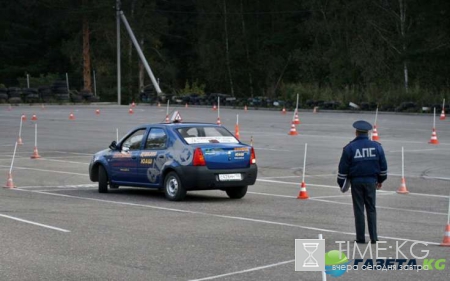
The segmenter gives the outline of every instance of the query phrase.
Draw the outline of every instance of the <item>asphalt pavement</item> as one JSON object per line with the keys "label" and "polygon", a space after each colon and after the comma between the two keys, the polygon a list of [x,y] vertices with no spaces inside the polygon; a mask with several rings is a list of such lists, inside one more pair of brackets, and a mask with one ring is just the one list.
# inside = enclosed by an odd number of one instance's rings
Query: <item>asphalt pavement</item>
{"label": "asphalt pavement", "polygon": [[[242,200],[230,200],[223,191],[191,191],[183,202],[168,202],[161,191],[123,187],[106,194],[98,194],[97,185],[89,181],[88,168],[93,153],[106,148],[114,140],[140,124],[164,122],[166,107],[137,105],[130,116],[128,106],[106,106],[80,105],[39,107],[41,106],[14,106],[10,112],[7,106],[0,106],[0,184],[6,184],[15,143],[19,135],[20,116],[26,113],[21,135],[24,145],[18,146],[12,174],[15,189],[0,189],[0,280],[271,280],[322,280],[321,272],[298,272],[294,271],[295,239],[316,239],[321,233],[326,241],[326,252],[339,249],[338,241],[350,241],[349,259],[360,258],[353,244],[355,237],[351,195],[340,193],[336,183],[337,166],[343,148],[354,136],[353,122],[362,119],[374,123],[375,113],[300,112],[297,137],[288,135],[292,114],[273,111],[220,108],[221,124],[233,132],[238,114],[241,140],[249,144],[253,139],[259,170],[257,182]],[[428,259],[446,259],[444,269],[429,270],[351,270],[335,280],[448,280],[450,266],[450,247],[439,247],[443,239],[449,208],[450,119],[435,121],[439,145],[429,145],[433,124],[432,115],[408,115],[380,113],[378,117],[378,135],[386,153],[389,169],[388,179],[377,193],[378,233],[385,249],[378,249],[380,259],[396,258],[398,246],[407,259],[415,259],[421,265],[426,252]],[[178,107],[184,121],[216,123],[218,113],[208,108]],[[401,148],[405,151],[405,178],[409,195],[396,194],[401,182]],[[297,200],[304,173],[309,200]],[[35,122],[37,126],[37,146],[42,159],[30,159],[35,145]],[[306,170],[302,171],[305,142],[307,146]],[[377,252],[376,246],[368,244],[373,253]],[[32,113],[37,115],[37,122],[31,121]],[[68,120],[72,111],[76,120]]]}

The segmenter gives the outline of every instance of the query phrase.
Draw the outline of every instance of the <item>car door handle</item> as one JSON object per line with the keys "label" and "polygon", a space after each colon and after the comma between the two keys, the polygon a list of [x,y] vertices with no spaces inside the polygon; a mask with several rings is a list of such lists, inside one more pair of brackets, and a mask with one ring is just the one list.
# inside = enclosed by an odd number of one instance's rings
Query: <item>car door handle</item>
{"label": "car door handle", "polygon": [[159,155],[158,158],[162,159],[166,156],[163,155]]}
{"label": "car door handle", "polygon": [[137,156],[133,156],[131,157],[133,160],[137,159]]}

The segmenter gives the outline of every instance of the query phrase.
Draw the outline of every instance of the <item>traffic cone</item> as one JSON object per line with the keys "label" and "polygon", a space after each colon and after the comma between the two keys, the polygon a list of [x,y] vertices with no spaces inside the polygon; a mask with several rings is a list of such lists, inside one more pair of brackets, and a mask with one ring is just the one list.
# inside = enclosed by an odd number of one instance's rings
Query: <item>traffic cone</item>
{"label": "traffic cone", "polygon": [[246,104],[244,107],[244,111],[247,111],[248,109]]}
{"label": "traffic cone", "polygon": [[69,116],[69,120],[75,120],[75,117],[72,111]]}
{"label": "traffic cone", "polygon": [[159,101],[157,106],[160,107],[161,107],[161,103]]}
{"label": "traffic cone", "polygon": [[186,103],[185,106],[185,108],[188,108],[188,103]]}
{"label": "traffic cone", "polygon": [[34,147],[33,155],[29,158],[36,159],[41,158],[41,156],[39,155],[37,146]]}
{"label": "traffic cone", "polygon": [[293,120],[294,124],[300,124],[301,123],[299,119],[298,112],[296,109],[294,120],[294,122]]}
{"label": "traffic cone", "polygon": [[442,246],[450,247],[450,224],[447,224],[444,235],[443,242],[439,245]]}
{"label": "traffic cone", "polygon": [[41,110],[45,110],[45,108],[44,104],[41,104]]}
{"label": "traffic cone", "polygon": [[8,176],[6,184],[4,187],[4,188],[11,189],[16,187],[13,182],[12,175],[11,173],[8,173]]}
{"label": "traffic cone", "polygon": [[238,124],[235,124],[235,136],[239,141],[240,137],[239,126]]}
{"label": "traffic cone", "polygon": [[379,138],[377,130],[377,126],[375,125],[374,124],[372,135],[372,140],[375,141],[379,141]]}
{"label": "traffic cone", "polygon": [[11,111],[12,109],[11,104],[9,104],[8,109],[8,111]]}
{"label": "traffic cone", "polygon": [[17,142],[18,145],[23,145],[23,142],[21,136],[19,136]]}
{"label": "traffic cone", "polygon": [[297,133],[296,127],[294,121],[292,121],[290,130],[289,135],[298,135],[298,131]]}
{"label": "traffic cone", "polygon": [[427,143],[432,144],[436,145],[439,144],[439,140],[438,142],[436,131],[434,127],[432,130],[432,133],[430,141]]}
{"label": "traffic cone", "polygon": [[303,183],[302,181],[300,191],[298,196],[297,199],[309,199],[309,196],[306,189],[306,185],[304,181]]}
{"label": "traffic cone", "polygon": [[22,121],[26,121],[27,119],[26,115],[24,114],[23,113],[21,117]]}
{"label": "traffic cone", "polygon": [[282,112],[282,114],[286,114],[286,110],[285,107],[283,107]]}
{"label": "traffic cone", "polygon": [[213,111],[217,110],[217,108],[215,104],[214,103],[212,110],[215,110]]}
{"label": "traffic cone", "polygon": [[134,108],[136,105],[134,101],[131,103],[131,107]]}
{"label": "traffic cone", "polygon": [[96,115],[100,115],[100,110],[98,109],[96,109],[95,113]]}
{"label": "traffic cone", "polygon": [[131,116],[134,112],[133,109],[134,108],[130,107],[128,112]]}
{"label": "traffic cone", "polygon": [[441,115],[440,116],[440,120],[445,120],[446,119],[445,112],[444,108],[442,108]]}
{"label": "traffic cone", "polygon": [[406,178],[402,177],[401,182],[401,184],[397,191],[398,194],[407,194],[410,192],[407,189],[405,179]]}
{"label": "traffic cone", "polygon": [[218,117],[217,120],[216,124],[219,125],[221,125],[220,117]]}
{"label": "traffic cone", "polygon": [[36,114],[33,114],[31,120],[33,121],[37,121],[37,117]]}
{"label": "traffic cone", "polygon": [[170,123],[169,118],[169,117],[167,114],[165,120],[166,123]]}
{"label": "traffic cone", "polygon": [[317,113],[317,107],[316,105],[313,109],[313,112],[314,114]]}

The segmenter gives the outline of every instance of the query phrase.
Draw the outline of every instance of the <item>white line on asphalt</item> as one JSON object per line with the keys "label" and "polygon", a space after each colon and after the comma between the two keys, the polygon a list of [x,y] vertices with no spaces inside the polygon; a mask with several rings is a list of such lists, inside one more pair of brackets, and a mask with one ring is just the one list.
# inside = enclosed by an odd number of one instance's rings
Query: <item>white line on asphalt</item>
{"label": "white line on asphalt", "polygon": [[272,267],[278,266],[295,262],[295,260],[288,260],[290,261],[285,261],[273,264],[262,266],[244,270],[234,272],[218,275],[203,278],[197,279],[193,279],[188,281],[199,281],[210,280],[228,276],[240,274],[250,272],[264,269]]}
{"label": "white line on asphalt", "polygon": [[67,154],[82,155],[91,156],[95,153],[81,153],[73,152],[57,151],[46,151],[49,152],[62,153]]}
{"label": "white line on asphalt", "polygon": [[291,150],[275,149],[268,148],[264,148],[258,147],[260,148],[253,147],[257,150],[261,150],[276,151],[291,152],[292,152]]}
{"label": "white line on asphalt", "polygon": [[59,188],[63,189],[70,188],[86,188],[97,187],[97,185],[95,184],[81,184],[77,185],[65,185],[55,186],[57,185],[49,186],[22,186],[17,189],[24,189],[41,188]]}
{"label": "white line on asphalt", "polygon": [[[20,191],[31,192],[41,194],[64,197],[98,202],[115,204],[120,205],[128,206],[141,207],[159,210],[176,212],[181,213],[202,215],[206,216],[230,219],[244,221],[274,225],[290,227],[324,232],[331,233],[335,233],[349,235],[355,236],[355,233],[313,227],[280,222],[249,218],[243,217],[223,215],[209,213],[196,211],[192,211],[180,209],[162,207],[156,206],[125,202],[115,201],[100,199],[85,197],[75,196],[63,194],[57,194],[49,192],[44,192],[32,190],[15,189],[13,190]],[[393,240],[426,243],[426,244],[439,245],[439,243],[435,242],[426,241],[403,238],[394,237],[386,236],[378,236],[381,238]]]}
{"label": "white line on asphalt", "polygon": [[47,225],[38,223],[37,222],[33,222],[28,220],[21,219],[16,217],[8,216],[9,215],[0,214],[0,217],[2,217],[14,220],[21,222],[22,222],[34,225],[46,228],[51,229],[62,232],[66,232],[67,233],[71,231],[64,229]]}
{"label": "white line on asphalt", "polygon": [[[29,170],[37,171],[48,172],[55,173],[66,174],[77,175],[86,176],[90,176],[87,174],[76,173],[70,172],[60,171],[50,170],[38,169],[34,168],[20,167],[15,166],[14,169]],[[8,166],[1,165],[0,167],[6,167]]]}
{"label": "white line on asphalt", "polygon": [[[447,216],[449,214],[447,213],[443,213],[426,211],[416,210],[400,208],[387,207],[381,206],[376,206],[377,209],[382,209],[399,211],[403,211],[416,213],[420,213],[438,215],[443,215]],[[353,203],[340,202],[328,200],[321,199],[317,199],[320,197],[316,198],[308,198],[315,201],[318,201],[328,203],[338,204],[345,205],[349,205],[353,206]]]}
{"label": "white line on asphalt", "polygon": [[[432,197],[445,198],[449,198],[449,196],[445,195],[432,194],[418,193],[411,192],[408,194],[418,196]],[[257,181],[273,183],[276,183],[290,185],[294,185],[298,186],[301,184],[292,182],[286,182],[273,180],[257,179]],[[338,189],[338,187],[336,186],[325,185],[311,184],[308,183],[307,186],[320,187],[330,188],[334,189]],[[376,192],[396,193],[395,191],[391,191],[379,190]]]}
{"label": "white line on asphalt", "polygon": [[57,160],[44,157],[42,158],[40,158],[39,161],[45,160],[47,161],[56,162],[60,162],[74,164],[78,164],[89,165],[89,163],[83,162],[70,161],[62,160]]}
{"label": "white line on asphalt", "polygon": [[267,193],[253,192],[248,192],[246,193],[259,195],[270,196],[278,197],[289,198],[298,198],[295,196],[284,195],[274,194]]}

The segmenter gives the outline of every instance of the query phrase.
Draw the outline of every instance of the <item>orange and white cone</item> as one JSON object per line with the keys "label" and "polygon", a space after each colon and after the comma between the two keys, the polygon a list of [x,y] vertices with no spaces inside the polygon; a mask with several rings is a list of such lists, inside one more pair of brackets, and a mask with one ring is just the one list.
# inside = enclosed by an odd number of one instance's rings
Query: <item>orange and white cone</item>
{"label": "orange and white cone", "polygon": [[377,141],[379,141],[379,137],[377,129],[377,127],[378,126],[374,125],[372,135],[372,140]]}
{"label": "orange and white cone", "polygon": [[299,119],[298,112],[297,110],[295,113],[294,122],[294,124],[300,124],[301,123]]}
{"label": "orange and white cone", "polygon": [[33,114],[31,120],[33,121],[37,121],[38,120],[36,114]]}
{"label": "orange and white cone", "polygon": [[402,177],[401,182],[401,184],[397,191],[398,194],[407,194],[410,192],[407,189],[405,179],[406,178]]}
{"label": "orange and white cone", "polygon": [[134,108],[136,105],[134,101],[131,103],[131,107]]}
{"label": "orange and white cone", "polygon": [[185,108],[188,108],[189,107],[187,102],[185,105]]}
{"label": "orange and white cone", "polygon": [[433,128],[431,138],[429,142],[429,144],[433,144],[435,145],[439,144],[439,140],[438,142],[436,131],[435,128]]}
{"label": "orange and white cone", "polygon": [[23,113],[21,117],[22,121],[26,121],[27,119],[26,115],[24,114]]}
{"label": "orange and white cone", "polygon": [[100,110],[98,109],[96,109],[95,113],[96,115],[100,115]]}
{"label": "orange and white cone", "polygon": [[283,107],[282,112],[282,114],[286,114],[286,110],[285,107]]}
{"label": "orange and white cone", "polygon": [[134,111],[132,107],[130,107],[128,112],[130,115],[134,114]]}
{"label": "orange and white cone", "polygon": [[159,101],[157,106],[160,107],[161,107],[161,103]]}
{"label": "orange and white cone", "polygon": [[445,120],[446,118],[444,107],[441,112],[440,119],[441,120]]}
{"label": "orange and white cone", "polygon": [[18,145],[23,145],[23,142],[21,136],[19,136],[17,142]]}
{"label": "orange and white cone", "polygon": [[34,147],[33,155],[29,158],[36,159],[41,158],[41,156],[39,155],[37,146]]}
{"label": "orange and white cone", "polygon": [[289,135],[298,135],[298,131],[297,133],[296,127],[294,121],[292,121],[290,130]]}
{"label": "orange and white cone", "polygon": [[235,124],[235,136],[239,141],[240,137],[239,126],[238,124]]}
{"label": "orange and white cone", "polygon": [[169,118],[168,114],[167,116],[166,114],[165,123],[170,123]]}
{"label": "orange and white cone", "polygon": [[75,120],[75,117],[73,113],[71,112],[69,116],[69,120]]}
{"label": "orange and white cone", "polygon": [[214,103],[212,110],[215,110],[213,111],[217,110],[217,108],[215,104]]}
{"label": "orange and white cone", "polygon": [[309,199],[309,197],[308,193],[306,189],[306,185],[304,181],[303,183],[302,181],[299,194],[297,198],[298,199]]}
{"label": "orange and white cone", "polygon": [[439,245],[442,246],[450,247],[450,224],[447,224],[444,235],[443,242]]}
{"label": "orange and white cone", "polygon": [[319,107],[315,106],[313,109],[313,113],[317,113],[317,108]]}
{"label": "orange and white cone", "polygon": [[248,109],[246,104],[244,107],[244,111],[247,111]]}
{"label": "orange and white cone", "polygon": [[8,176],[6,184],[4,187],[4,188],[11,189],[16,187],[13,182],[12,175],[11,173],[8,173]]}
{"label": "orange and white cone", "polygon": [[219,116],[217,119],[217,120],[216,124],[219,125],[221,125],[221,121]]}

